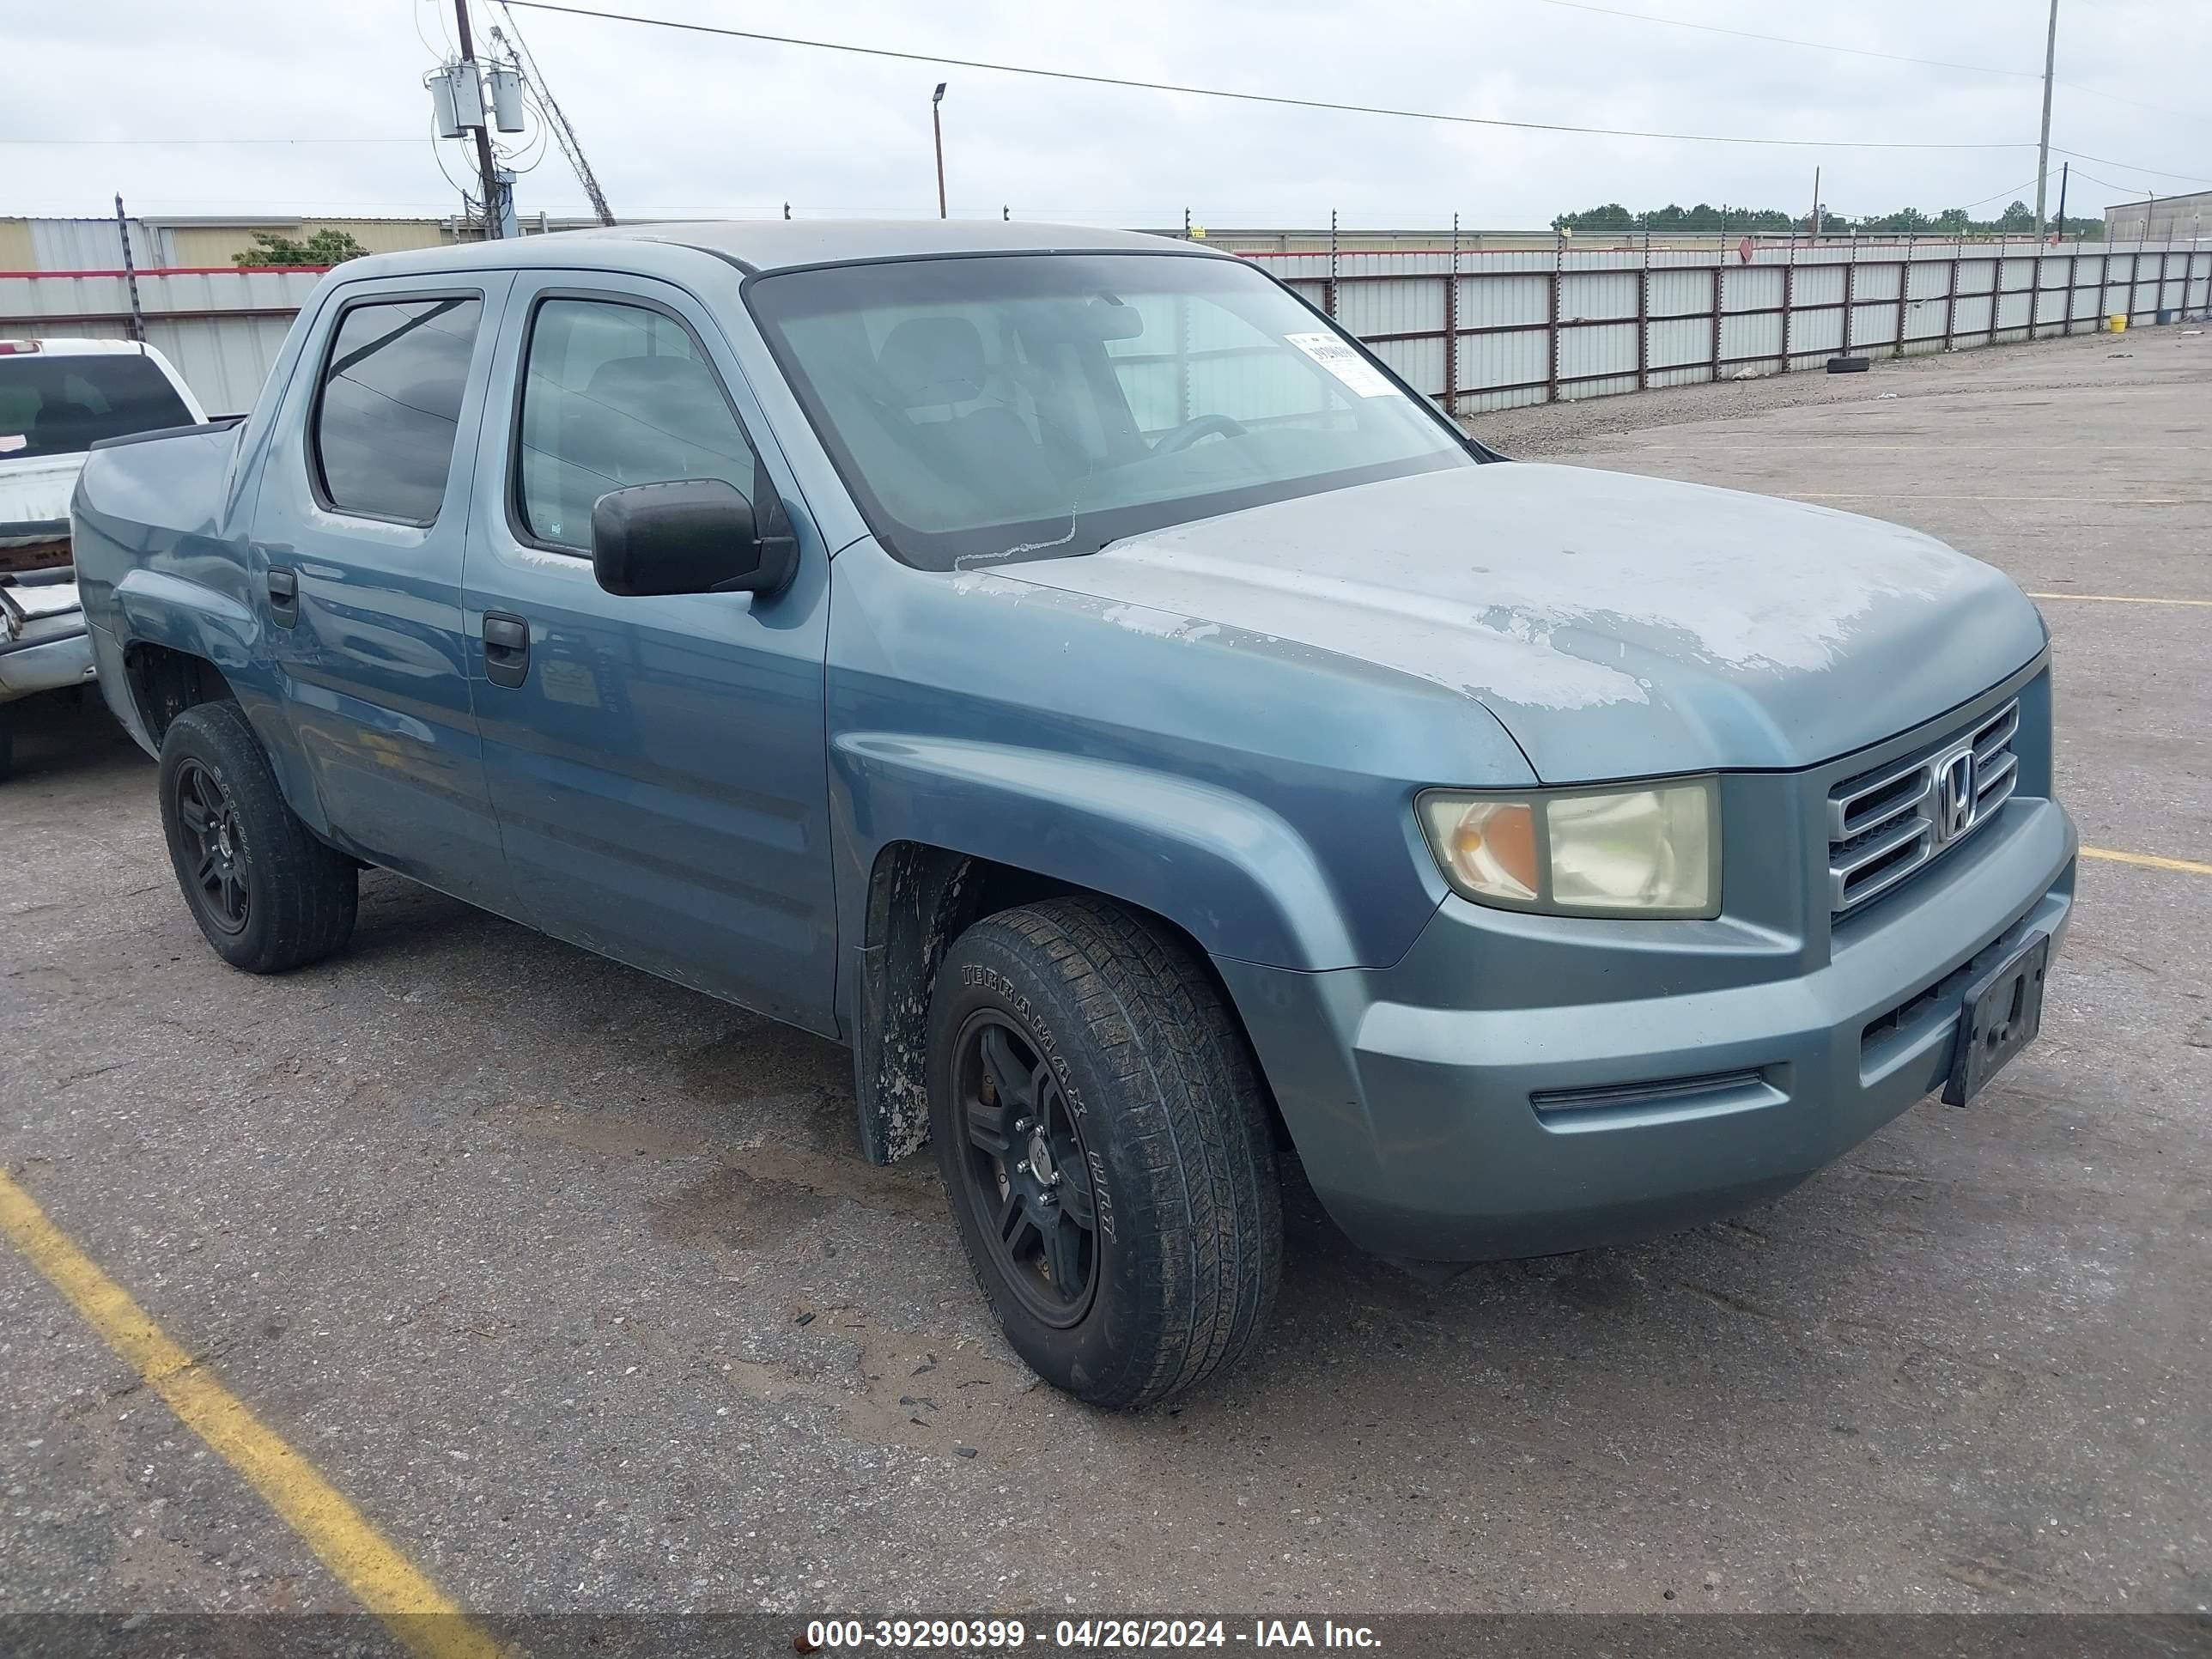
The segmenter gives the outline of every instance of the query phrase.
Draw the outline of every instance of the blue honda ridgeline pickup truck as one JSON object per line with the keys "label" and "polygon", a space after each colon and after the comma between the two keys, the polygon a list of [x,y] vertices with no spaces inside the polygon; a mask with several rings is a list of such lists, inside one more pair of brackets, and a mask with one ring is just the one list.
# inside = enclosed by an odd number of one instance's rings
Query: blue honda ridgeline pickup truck
{"label": "blue honda ridgeline pickup truck", "polygon": [[301,314],[251,416],[97,448],[74,500],[75,556],[105,698],[159,764],[160,811],[185,902],[217,954],[248,972],[288,970],[343,947],[362,865],[383,866],[566,940],[851,1046],[860,1147],[878,1163],[933,1145],[963,1244],[1010,1341],[1043,1377],[1092,1403],[1132,1407],[1188,1389],[1261,1340],[1281,1255],[1277,1161],[1291,1150],[1344,1231],[1382,1255],[1443,1262],[1556,1252],[1686,1226],[1781,1194],[1934,1091],[1962,1104],[2033,1035],[2075,881],[2075,834],[2052,796],[2048,635],[2012,581],[1917,533],[1815,507],[1601,471],[1501,461],[1255,265],[1183,243],[1048,226],[778,222],[622,229],[358,259],[333,271]]}

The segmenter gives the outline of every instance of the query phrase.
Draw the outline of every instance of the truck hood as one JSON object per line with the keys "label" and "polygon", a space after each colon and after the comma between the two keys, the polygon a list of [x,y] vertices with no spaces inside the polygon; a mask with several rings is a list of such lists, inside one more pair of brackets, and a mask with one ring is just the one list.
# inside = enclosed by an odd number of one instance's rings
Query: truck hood
{"label": "truck hood", "polygon": [[88,456],[79,453],[12,460],[0,454],[0,549],[67,536],[71,494]]}
{"label": "truck hood", "polygon": [[1271,504],[1130,538],[1093,555],[997,568],[1001,577],[1116,603],[1126,625],[1231,647],[1278,649],[1284,642],[1357,658],[1434,682],[1480,702],[1507,728],[1545,782],[1573,782],[1718,768],[1797,769],[1876,742],[1966,701],[2036,656],[2045,641],[2039,614],[2011,580],[1993,568],[1902,526],[1788,501],[1597,470],[1515,462],[1454,469]]}

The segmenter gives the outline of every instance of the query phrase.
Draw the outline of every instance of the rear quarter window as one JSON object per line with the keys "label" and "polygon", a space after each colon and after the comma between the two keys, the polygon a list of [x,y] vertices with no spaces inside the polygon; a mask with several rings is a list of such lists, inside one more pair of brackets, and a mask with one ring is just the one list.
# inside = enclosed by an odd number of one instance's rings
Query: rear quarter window
{"label": "rear quarter window", "polygon": [[446,491],[483,304],[477,297],[441,296],[358,303],[341,314],[321,370],[310,433],[310,459],[324,506],[341,513],[421,526],[434,522]]}

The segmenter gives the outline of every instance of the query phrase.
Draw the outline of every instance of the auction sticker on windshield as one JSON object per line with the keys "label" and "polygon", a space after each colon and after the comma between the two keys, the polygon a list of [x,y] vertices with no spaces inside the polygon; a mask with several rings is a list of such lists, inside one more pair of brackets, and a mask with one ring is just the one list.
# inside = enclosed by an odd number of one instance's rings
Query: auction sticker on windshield
{"label": "auction sticker on windshield", "polygon": [[1379,370],[1336,336],[1322,332],[1286,334],[1285,341],[1310,357],[1354,392],[1364,398],[1395,395],[1399,390]]}

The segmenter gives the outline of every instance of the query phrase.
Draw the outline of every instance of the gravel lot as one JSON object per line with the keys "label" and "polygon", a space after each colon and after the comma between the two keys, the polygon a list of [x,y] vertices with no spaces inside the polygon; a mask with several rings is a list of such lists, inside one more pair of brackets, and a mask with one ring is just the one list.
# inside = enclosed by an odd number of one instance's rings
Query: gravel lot
{"label": "gravel lot", "polygon": [[[0,1160],[80,1246],[459,1601],[483,1610],[1247,1611],[1797,1609],[2196,1611],[2212,1602],[2212,1006],[2203,988],[2212,873],[2091,860],[2039,1042],[1969,1111],[1923,1103],[1808,1188],[1742,1219],[1639,1247],[1484,1267],[1432,1285],[1362,1257],[1297,1200],[1275,1339],[1255,1364],[1173,1410],[1105,1418],[1035,1387],[988,1323],[927,1160],[884,1171],[860,1160],[842,1051],[508,925],[386,874],[368,876],[356,943],[335,962],[277,981],[222,969],[189,922],[163,857],[149,765],[96,708],[40,711],[2,787]],[[1796,495],[1913,524],[2000,565],[2038,593],[2212,601],[2212,337],[2166,329],[1544,409],[1474,422],[1508,452]],[[235,1474],[180,1426],[22,1257],[0,1248],[0,1610],[349,1609],[346,1592]],[[2093,847],[2212,862],[2212,605],[2047,601],[2057,650],[2062,787]]]}

